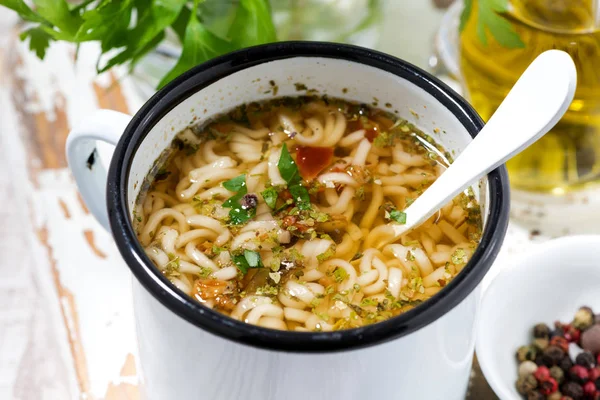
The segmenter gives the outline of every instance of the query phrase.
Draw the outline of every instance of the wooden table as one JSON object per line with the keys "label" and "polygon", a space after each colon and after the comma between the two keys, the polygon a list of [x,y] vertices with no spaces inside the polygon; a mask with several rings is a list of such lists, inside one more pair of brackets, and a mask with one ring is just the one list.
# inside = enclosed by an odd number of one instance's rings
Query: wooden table
{"label": "wooden table", "polygon": [[[119,71],[97,77],[94,68],[97,50],[94,46],[82,46],[76,61],[73,47],[62,44],[52,46],[42,63],[15,38],[14,19],[0,10],[0,212],[0,343],[0,399],[85,399],[130,400],[139,398],[137,386],[136,346],[131,299],[131,276],[111,238],[91,216],[82,202],[66,164],[64,146],[69,129],[97,107],[132,113],[142,104],[129,78],[118,79]],[[537,205],[520,208],[517,219],[528,222],[530,226],[511,224],[506,242],[496,264],[483,282],[484,288],[500,269],[510,264],[511,259],[539,241],[547,239],[539,230],[547,221],[543,205]],[[495,398],[475,366],[470,397],[474,399]],[[579,209],[588,197],[569,199],[570,204]]]}

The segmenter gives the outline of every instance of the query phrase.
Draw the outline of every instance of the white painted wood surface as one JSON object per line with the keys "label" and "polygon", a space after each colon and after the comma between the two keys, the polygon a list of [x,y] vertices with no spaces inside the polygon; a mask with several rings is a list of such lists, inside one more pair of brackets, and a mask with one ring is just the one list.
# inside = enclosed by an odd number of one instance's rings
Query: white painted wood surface
{"label": "white painted wood surface", "polygon": [[[0,12],[0,205],[0,379],[0,399],[102,399],[111,400],[138,399],[135,358],[136,348],[131,301],[131,275],[119,255],[109,234],[103,230],[82,205],[64,159],[64,141],[69,128],[97,106],[132,113],[142,104],[127,78],[117,81],[113,73],[96,77],[94,67],[97,50],[94,46],[82,46],[76,62],[72,46],[58,44],[51,47],[44,61],[40,61],[15,39],[15,17],[2,8]],[[585,224],[558,213],[565,209],[564,200],[549,208],[537,199],[528,199],[530,204],[517,208],[517,219],[528,225],[512,223],[499,259],[484,281],[484,286],[516,256],[547,237],[534,230],[542,226],[554,234],[565,234],[577,231],[600,232],[600,224],[590,219],[587,211],[598,211],[598,194],[582,194],[568,200],[569,207],[589,223]],[[392,53],[403,56],[402,48]]]}

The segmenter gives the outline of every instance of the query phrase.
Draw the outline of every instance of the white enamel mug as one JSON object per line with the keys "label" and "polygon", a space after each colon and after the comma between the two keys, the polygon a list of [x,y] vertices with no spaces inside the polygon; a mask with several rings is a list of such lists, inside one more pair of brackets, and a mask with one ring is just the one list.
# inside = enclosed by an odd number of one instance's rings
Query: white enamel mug
{"label": "white enamel mug", "polygon": [[[132,211],[146,176],[163,150],[168,147],[175,134],[186,127],[250,102],[306,94],[299,82],[322,95],[386,107],[412,122],[454,154],[459,154],[483,125],[475,111],[457,94],[424,71],[391,56],[361,48],[339,44],[308,42],[284,42],[256,47],[229,54],[198,66],[179,77],[157,93],[132,117],[112,111],[100,110],[71,132],[67,142],[68,162],[86,203],[93,214],[112,233],[123,257],[135,276],[133,294],[142,378],[142,394],[145,399],[159,400],[170,399],[261,400],[464,399],[466,392],[473,358],[475,321],[479,305],[479,283],[497,255],[506,231],[509,205],[507,173],[503,167],[492,172],[474,188],[481,204],[484,226],[481,243],[470,261],[457,277],[432,298],[414,309],[387,321],[352,330],[311,333],[278,331],[246,324],[209,309],[178,290],[153,265],[138,242],[132,224]],[[97,159],[96,144],[98,140],[116,145],[108,175]]]}

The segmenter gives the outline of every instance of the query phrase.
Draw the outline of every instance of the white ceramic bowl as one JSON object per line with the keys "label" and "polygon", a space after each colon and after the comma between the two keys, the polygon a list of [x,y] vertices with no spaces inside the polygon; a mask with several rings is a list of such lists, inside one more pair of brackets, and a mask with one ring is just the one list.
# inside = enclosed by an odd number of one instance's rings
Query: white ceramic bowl
{"label": "white ceramic bowl", "polygon": [[476,351],[481,368],[487,380],[496,394],[502,399],[521,399],[515,387],[518,373],[515,353],[519,346],[531,343],[532,328],[536,323],[543,322],[551,326],[557,320],[565,322],[571,321],[575,312],[580,306],[587,305],[598,312],[600,308],[600,235],[566,237],[541,244],[498,275],[484,294],[477,331]]}

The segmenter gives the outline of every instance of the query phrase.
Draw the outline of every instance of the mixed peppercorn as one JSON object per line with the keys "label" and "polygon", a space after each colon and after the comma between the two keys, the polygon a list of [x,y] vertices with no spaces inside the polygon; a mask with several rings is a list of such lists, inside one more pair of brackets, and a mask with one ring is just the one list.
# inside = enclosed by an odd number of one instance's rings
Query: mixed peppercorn
{"label": "mixed peppercorn", "polygon": [[537,324],[533,329],[533,339],[530,345],[522,346],[517,350],[516,356],[519,363],[516,387],[519,393],[529,400],[545,399],[554,400],[600,400],[600,315],[595,315],[590,307],[582,307],[576,312],[572,323],[555,322],[553,331],[548,325],[543,323]]}

